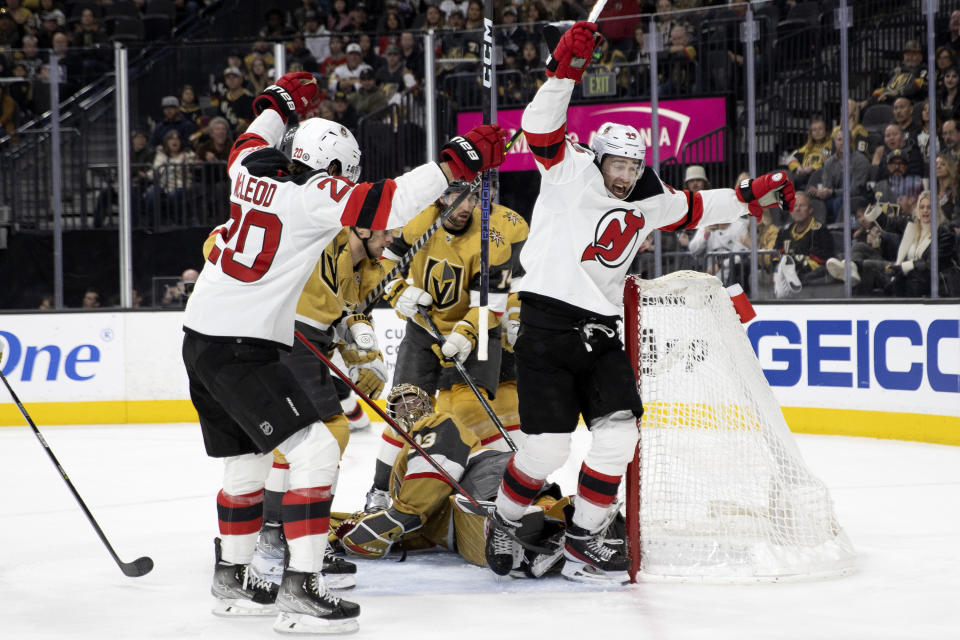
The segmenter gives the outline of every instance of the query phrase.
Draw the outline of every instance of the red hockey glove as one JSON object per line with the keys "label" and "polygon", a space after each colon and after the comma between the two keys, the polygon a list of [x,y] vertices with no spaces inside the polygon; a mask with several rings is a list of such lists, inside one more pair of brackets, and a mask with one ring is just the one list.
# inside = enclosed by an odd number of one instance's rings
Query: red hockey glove
{"label": "red hockey glove", "polygon": [[749,214],[760,220],[764,209],[781,208],[788,211],[793,211],[795,202],[795,190],[792,182],[783,171],[773,172],[754,179],[744,179],[735,190],[740,201],[748,204]]}
{"label": "red hockey glove", "polygon": [[447,162],[450,170],[455,179],[471,182],[478,173],[487,169],[498,167],[505,159],[505,143],[508,133],[495,124],[477,126],[463,136],[455,136],[441,148],[441,159]]}
{"label": "red hockey glove", "polygon": [[319,90],[317,83],[313,75],[307,72],[285,73],[276,83],[268,86],[255,99],[253,105],[254,113],[258,115],[268,108],[272,108],[279,113],[285,123],[291,114],[305,115],[311,107],[313,101]]}
{"label": "red hockey glove", "polygon": [[567,78],[579,83],[586,68],[593,55],[594,50],[602,39],[602,35],[598,33],[596,24],[580,20],[563,34],[548,60],[545,73],[548,77]]}

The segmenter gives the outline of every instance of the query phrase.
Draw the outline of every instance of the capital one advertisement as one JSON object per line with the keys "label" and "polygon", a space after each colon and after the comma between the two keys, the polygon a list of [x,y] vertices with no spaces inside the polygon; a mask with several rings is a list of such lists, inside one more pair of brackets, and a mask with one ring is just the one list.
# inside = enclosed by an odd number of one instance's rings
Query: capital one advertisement
{"label": "capital one advertisement", "polygon": [[[605,121],[632,125],[640,132],[642,140],[649,150],[656,136],[659,147],[659,161],[676,158],[680,161],[715,162],[724,161],[722,138],[703,147],[685,148],[689,143],[726,125],[726,99],[721,97],[659,101],[658,111],[658,133],[655,137],[652,129],[652,110],[649,102],[633,102],[578,105],[568,107],[567,133],[574,141],[589,144],[592,135]],[[525,138],[521,136],[508,152],[500,171],[514,171],[537,170]],[[512,135],[520,128],[523,109],[498,110],[497,123]],[[461,134],[482,123],[482,114],[478,112],[458,113],[458,130]],[[648,159],[652,156],[648,150]]]}

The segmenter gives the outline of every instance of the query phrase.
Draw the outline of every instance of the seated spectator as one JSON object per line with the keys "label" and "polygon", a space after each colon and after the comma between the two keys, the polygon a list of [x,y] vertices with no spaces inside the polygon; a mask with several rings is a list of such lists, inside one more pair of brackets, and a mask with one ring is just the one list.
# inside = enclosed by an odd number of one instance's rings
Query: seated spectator
{"label": "seated spectator", "polygon": [[520,96],[519,102],[525,104],[531,100],[536,92],[546,79],[544,71],[545,66],[543,61],[539,59],[539,49],[534,42],[528,40],[523,45],[518,63],[518,68],[521,73],[519,86]]}
{"label": "seated spectator", "polygon": [[467,30],[480,30],[483,28],[484,8],[483,3],[479,0],[469,0],[466,11],[464,28]]}
{"label": "seated spectator", "polygon": [[211,103],[218,108],[219,113],[229,122],[234,135],[238,136],[244,132],[254,118],[253,109],[253,95],[243,85],[244,80],[241,70],[235,67],[229,67],[223,71],[223,76],[226,90],[223,94],[211,96]]}
{"label": "seated spectator", "polygon": [[332,75],[335,69],[339,66],[346,63],[345,42],[342,36],[334,35],[329,38],[328,45],[329,55],[321,61],[320,69],[320,73],[326,76]]}
{"label": "seated spectator", "polygon": [[869,139],[869,133],[866,128],[860,121],[860,106],[858,102],[852,98],[848,100],[849,127],[852,147],[867,158],[872,158]]}
{"label": "seated spectator", "polygon": [[353,21],[351,14],[348,8],[346,0],[334,0],[328,16],[328,29],[332,32],[336,32],[340,33],[353,31],[355,27]]}
{"label": "seated spectator", "polygon": [[956,67],[958,62],[955,51],[950,46],[940,46],[936,48],[935,58],[936,80],[936,87],[939,92],[943,85],[943,77],[947,69]]}
{"label": "seated spectator", "polygon": [[266,64],[262,56],[256,55],[251,60],[249,69],[244,76],[246,88],[255,96],[262,92],[266,87],[270,85],[273,81]]}
{"label": "seated spectator", "polygon": [[[926,297],[930,295],[931,266],[930,253],[934,236],[931,226],[931,208],[930,193],[926,191],[921,193],[917,201],[916,213],[912,221],[906,224],[894,264],[885,266],[885,273],[891,274],[891,291],[894,296],[903,297]],[[949,225],[940,224],[935,234],[939,256],[939,271],[942,272],[954,265],[954,234]]]}
{"label": "seated spectator", "polygon": [[[66,86],[66,93],[71,93],[77,89],[84,80],[85,61],[78,51],[70,46],[70,39],[65,33],[59,32],[53,36],[53,53],[57,58],[60,83]],[[50,76],[49,64],[40,70],[42,80],[48,80]]]}
{"label": "seated spectator", "polygon": [[22,30],[15,20],[12,14],[5,6],[0,9],[0,50],[5,48],[10,49],[16,49],[21,47],[21,39],[23,34]]}
{"label": "seated spectator", "polygon": [[320,14],[316,11],[307,11],[304,15],[304,21],[302,25],[302,30],[305,40],[305,45],[318,65],[330,56],[330,33],[321,19]]}
{"label": "seated spectator", "polygon": [[82,299],[81,308],[86,309],[92,309],[101,307],[100,294],[95,288],[87,288]]}
{"label": "seated spectator", "polygon": [[894,122],[899,125],[906,139],[915,142],[920,129],[919,124],[915,118],[913,101],[908,98],[902,96],[895,99],[893,103],[893,108]]}
{"label": "seated spectator", "polygon": [[151,134],[149,142],[150,146],[155,148],[161,145],[167,132],[171,130],[176,130],[182,140],[188,140],[197,129],[197,125],[183,114],[180,109],[180,100],[175,96],[166,96],[160,101],[164,119],[156,124]]}
{"label": "seated spectator", "polygon": [[366,3],[361,0],[355,3],[350,12],[350,14],[353,26],[352,30],[364,32],[374,30],[376,26],[376,22],[371,19],[367,11]]}
{"label": "seated spectator", "polygon": [[587,13],[582,5],[575,0],[540,0],[546,12],[547,19],[550,21],[565,21],[567,20],[574,21],[586,19]]}
{"label": "seated spectator", "polygon": [[929,101],[923,101],[921,108],[920,115],[919,130],[916,135],[916,144],[921,153],[922,158],[925,166],[928,166],[929,161],[930,121]]}
{"label": "seated spectator", "polygon": [[[45,50],[53,48],[53,36],[66,25],[66,17],[61,9],[53,8],[42,13],[41,14],[40,26],[36,34],[38,41],[38,47]],[[51,2],[49,6],[53,6]]]}
{"label": "seated spectator", "polygon": [[81,11],[80,21],[74,26],[73,45],[80,47],[91,47],[107,43],[107,37],[106,30],[102,28],[92,9],[86,8]]}
{"label": "seated spectator", "polygon": [[[824,201],[826,209],[826,223],[831,223],[838,219],[843,209],[843,179],[845,163],[843,153],[843,131],[837,126],[832,133],[832,145],[834,152],[825,160],[817,185],[808,185],[807,192],[811,197]],[[871,163],[861,154],[854,151],[851,155],[852,161],[850,165],[850,191],[851,197],[863,195],[867,189],[867,183],[871,169]]]}
{"label": "seated spectator", "polygon": [[400,37],[400,48],[404,66],[412,72],[417,80],[418,84],[423,81],[424,73],[424,62],[422,49],[411,31],[404,31]]}
{"label": "seated spectator", "polygon": [[369,67],[360,72],[358,89],[348,96],[348,102],[360,119],[387,106],[388,100],[387,94],[376,85],[375,72]]}
{"label": "seated spectator", "polygon": [[958,164],[952,157],[942,152],[936,159],[936,170],[938,197],[938,215],[940,221],[955,221],[959,219],[958,215],[960,202],[960,185],[958,185]]}
{"label": "seated spectator", "polygon": [[319,71],[319,66],[315,58],[306,45],[306,39],[301,35],[293,35],[287,45],[287,62],[290,71],[298,70],[313,73]]}
{"label": "seated spectator", "polygon": [[[766,251],[775,250],[776,242],[781,228],[775,224],[773,214],[770,209],[765,209],[757,230],[758,251]],[[761,270],[769,271],[773,263],[771,255],[760,255],[758,258],[758,265]],[[746,245],[751,246],[749,235],[748,234]]]}
{"label": "seated spectator", "polygon": [[798,190],[794,209],[790,214],[791,221],[778,232],[774,248],[779,253],[772,259],[775,265],[782,261],[784,256],[792,257],[800,282],[809,282],[823,276],[823,265],[834,253],[832,236],[827,228],[814,218],[809,194]]}
{"label": "seated spectator", "polygon": [[675,14],[676,9],[674,0],[657,0],[656,5],[656,15],[653,17],[656,24],[656,29],[660,36],[662,42],[666,43],[670,41],[673,30],[676,26],[685,26],[685,24],[677,20],[684,14]]}
{"label": "seated spectator", "polygon": [[956,161],[960,162],[960,128],[956,119],[950,119],[942,122],[941,132],[941,136],[943,143],[943,152],[947,153]]}
{"label": "seated spectator", "polygon": [[[199,161],[211,163],[227,162],[234,140],[230,133],[229,124],[225,118],[218,116],[211,119],[209,123],[197,139],[194,145],[195,153]],[[226,178],[225,165],[222,169],[223,177]]]}
{"label": "seated spectator", "polygon": [[281,9],[271,8],[266,12],[265,19],[265,23],[258,33],[259,38],[266,40],[283,40],[292,33],[292,29],[290,29],[286,22],[286,17]]}
{"label": "seated spectator", "polygon": [[[735,222],[699,227],[687,247],[691,254],[706,257],[706,272],[716,276],[727,286],[736,283],[746,283],[747,263],[744,255],[710,256],[715,253],[735,253],[749,251],[750,244],[749,231],[746,220],[742,218]],[[681,245],[685,243],[677,237]]]}
{"label": "seated spectator", "polygon": [[646,31],[647,27],[641,22],[634,27],[632,40],[626,55],[627,63],[631,65],[629,72],[631,79],[630,87],[632,95],[644,96],[649,94],[650,70],[649,72],[650,55],[645,44]]}
{"label": "seated spectator", "polygon": [[[143,198],[152,181],[152,166],[156,151],[154,147],[148,144],[148,138],[144,132],[133,132],[131,139],[131,153],[130,160],[131,182],[131,220],[134,227],[139,227],[141,218]],[[118,202],[118,186],[116,180],[112,180],[110,185],[103,188],[98,192],[94,212],[94,228],[101,228],[112,214],[113,208]]]}
{"label": "seated spectator", "polygon": [[465,14],[468,6],[469,0],[462,0],[458,2],[455,0],[442,0],[439,5],[440,10],[448,17],[455,11],[459,11],[461,14]]}
{"label": "seated spectator", "polygon": [[[889,152],[886,161],[886,177],[878,182],[874,188],[874,197],[876,202],[896,203],[904,206],[904,199],[910,200],[916,198],[923,189],[923,179],[918,175],[909,173],[907,157],[902,149],[895,149]],[[912,210],[912,204],[906,206]]]}
{"label": "seated spectator", "polygon": [[902,64],[894,68],[886,84],[875,90],[869,99],[860,104],[863,107],[872,102],[890,102],[896,98],[902,96],[913,99],[921,96],[926,92],[927,70],[924,64],[923,50],[918,40],[911,40],[906,43],[903,52],[903,60]]}
{"label": "seated spectator", "polygon": [[[377,30],[380,34],[377,44],[377,51],[379,55],[385,56],[386,49],[390,44],[399,45],[399,34],[403,30],[398,11],[392,9],[387,11],[383,18],[383,27]],[[439,10],[434,6],[430,6],[427,10],[433,9],[433,15],[439,15]],[[439,29],[439,27],[430,27],[435,28]]]}
{"label": "seated spectator", "polygon": [[942,32],[937,33],[935,41],[935,47],[945,46],[949,47],[954,51],[960,51],[960,9],[951,12],[947,30]]}
{"label": "seated spectator", "polygon": [[251,71],[254,59],[258,57],[262,58],[268,68],[274,66],[274,58],[272,52],[273,43],[263,40],[257,40],[251,46],[251,51],[244,56],[242,70]]}
{"label": "seated spectator", "polygon": [[944,71],[943,78],[943,85],[938,89],[937,96],[937,120],[942,123],[946,120],[956,119],[960,113],[960,78],[960,72],[956,67],[952,67]]}
{"label": "seated spectator", "polygon": [[164,293],[160,301],[160,306],[167,308],[183,308],[192,292],[197,280],[199,277],[199,271],[192,269],[187,269],[182,274],[176,285],[165,285]]}
{"label": "seated spectator", "polygon": [[[895,261],[903,226],[892,222],[887,232],[877,222],[883,210],[883,204],[868,205],[866,199],[858,198],[850,203],[857,223],[851,234],[851,283],[855,293],[868,295],[877,290],[883,290],[889,287],[889,277],[884,274],[884,266]],[[824,265],[832,278],[842,281],[846,280],[846,260],[831,257]]]}
{"label": "seated spectator", "polygon": [[[322,11],[316,0],[301,0],[301,5],[292,11],[292,19],[293,23],[301,26],[301,31],[303,26],[308,21],[308,15],[312,13],[316,18],[319,14]],[[324,5],[328,4],[326,1]]]}
{"label": "seated spectator", "polygon": [[181,224],[185,221],[187,192],[193,181],[191,166],[196,160],[196,154],[190,149],[186,148],[185,143],[176,129],[170,129],[164,136],[161,148],[155,155],[152,173],[153,185],[148,190],[146,196],[146,214],[152,221],[152,227],[156,228],[160,226],[165,214],[169,214],[175,224]]}
{"label": "seated spectator", "polygon": [[332,120],[342,124],[353,132],[357,132],[358,116],[354,108],[350,105],[346,95],[343,91],[337,91],[332,102]]}
{"label": "seated spectator", "polygon": [[336,112],[333,107],[334,101],[332,100],[322,100],[317,107],[317,116],[324,119],[334,121],[336,120]]}
{"label": "seated spectator", "polygon": [[195,91],[192,85],[186,84],[181,87],[179,109],[183,116],[188,120],[199,126],[198,121],[202,114],[201,108]]}
{"label": "seated spectator", "polygon": [[[361,56],[362,62],[366,64],[375,70],[381,66],[385,61],[379,56],[373,45],[373,41],[369,33],[361,33],[358,38],[358,43],[361,49]],[[400,38],[397,35],[397,40]]]}
{"label": "seated spectator", "polygon": [[684,182],[684,188],[690,192],[695,193],[702,190],[711,188],[711,184],[703,167],[699,165],[689,165],[685,171]]}
{"label": "seated spectator", "polygon": [[529,23],[524,26],[525,33],[524,40],[530,40],[536,43],[540,46],[543,42],[542,33],[543,27],[546,20],[546,10],[540,0],[531,0],[526,5],[524,22]]}
{"label": "seated spectator", "polygon": [[359,85],[359,76],[362,71],[372,67],[362,61],[362,49],[358,43],[349,43],[346,48],[346,62],[335,68],[328,78],[328,85],[331,93],[338,91],[349,92],[355,90]]}
{"label": "seated spectator", "polygon": [[13,59],[15,63],[19,63],[24,66],[26,73],[26,78],[32,81],[40,74],[42,69],[48,62],[48,58],[38,50],[38,38],[32,35],[27,35],[22,38],[23,45],[23,49],[14,53]]}
{"label": "seated spectator", "polygon": [[40,114],[35,99],[35,93],[34,84],[27,77],[27,73],[25,67],[18,61],[13,64],[11,78],[20,80],[7,83],[7,90],[10,96],[16,102],[19,113],[19,120],[25,121]]}
{"label": "seated spectator", "polygon": [[[445,25],[445,15],[435,3],[427,4],[426,10],[415,18],[411,28],[426,31],[432,29],[436,31],[444,29]],[[505,11],[512,11],[514,18],[513,23],[507,23],[506,18],[505,12],[502,19],[502,24],[516,24],[516,9],[511,5],[503,10]],[[385,22],[384,28],[379,31],[393,32],[389,22]],[[403,30],[401,25],[398,30]],[[384,52],[381,47],[381,54]]]}
{"label": "seated spectator", "polygon": [[687,26],[682,24],[678,24],[673,27],[670,35],[669,44],[661,55],[663,71],[661,77],[663,81],[660,92],[665,96],[686,94],[697,91],[695,84],[696,74],[696,49],[690,44],[691,36]]}
{"label": "seated spectator", "polygon": [[908,142],[900,126],[896,124],[890,124],[884,130],[884,143],[875,150],[872,163],[874,167],[874,180],[879,181],[884,180],[888,175],[887,166],[891,151],[901,151],[901,157],[906,157],[907,165],[905,175],[922,176],[925,172],[925,167],[921,153],[917,146]]}
{"label": "seated spectator", "polygon": [[831,153],[831,143],[827,133],[825,120],[817,118],[810,124],[807,141],[799,148],[792,153],[788,165],[789,172],[797,190],[805,189],[810,176],[813,172],[821,168],[826,158]]}
{"label": "seated spectator", "polygon": [[416,86],[417,82],[413,74],[407,69],[403,65],[400,49],[397,45],[388,45],[385,51],[386,63],[375,71],[374,77],[378,85],[384,88],[389,97],[399,92]]}

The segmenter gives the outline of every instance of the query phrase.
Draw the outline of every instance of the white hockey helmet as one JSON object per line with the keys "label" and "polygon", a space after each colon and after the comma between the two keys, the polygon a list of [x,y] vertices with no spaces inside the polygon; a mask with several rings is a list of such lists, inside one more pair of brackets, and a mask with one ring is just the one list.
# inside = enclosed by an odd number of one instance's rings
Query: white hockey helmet
{"label": "white hockey helmet", "polygon": [[597,163],[600,164],[606,155],[624,157],[640,161],[642,173],[646,150],[639,133],[633,126],[607,122],[600,126],[595,133],[591,142],[591,147],[595,154]]}
{"label": "white hockey helmet", "polygon": [[353,183],[359,180],[361,169],[360,165],[361,151],[353,134],[344,125],[322,118],[310,118],[300,124],[293,137],[291,153],[291,159],[315,169],[326,169],[335,160],[339,161],[342,175]]}

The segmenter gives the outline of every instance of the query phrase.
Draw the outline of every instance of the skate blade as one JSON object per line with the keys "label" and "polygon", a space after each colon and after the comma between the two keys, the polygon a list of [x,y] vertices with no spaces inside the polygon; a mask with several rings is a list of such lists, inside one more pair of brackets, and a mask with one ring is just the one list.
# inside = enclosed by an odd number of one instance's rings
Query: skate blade
{"label": "skate blade", "polygon": [[359,624],[357,619],[326,620],[305,614],[286,612],[280,612],[272,628],[277,632],[285,634],[345,634],[354,633],[359,630]]}
{"label": "skate blade", "polygon": [[212,614],[222,617],[271,617],[278,615],[278,610],[275,604],[267,605],[261,605],[245,599],[236,599],[232,600],[218,600],[212,610]]}
{"label": "skate blade", "polygon": [[356,581],[355,574],[331,574],[323,573],[324,584],[331,590],[346,590],[354,588],[356,585]]}
{"label": "skate blade", "polygon": [[605,572],[589,565],[566,558],[565,563],[561,571],[562,576],[566,579],[579,583],[607,586],[614,586],[629,584],[629,576],[626,571],[620,572]]}

